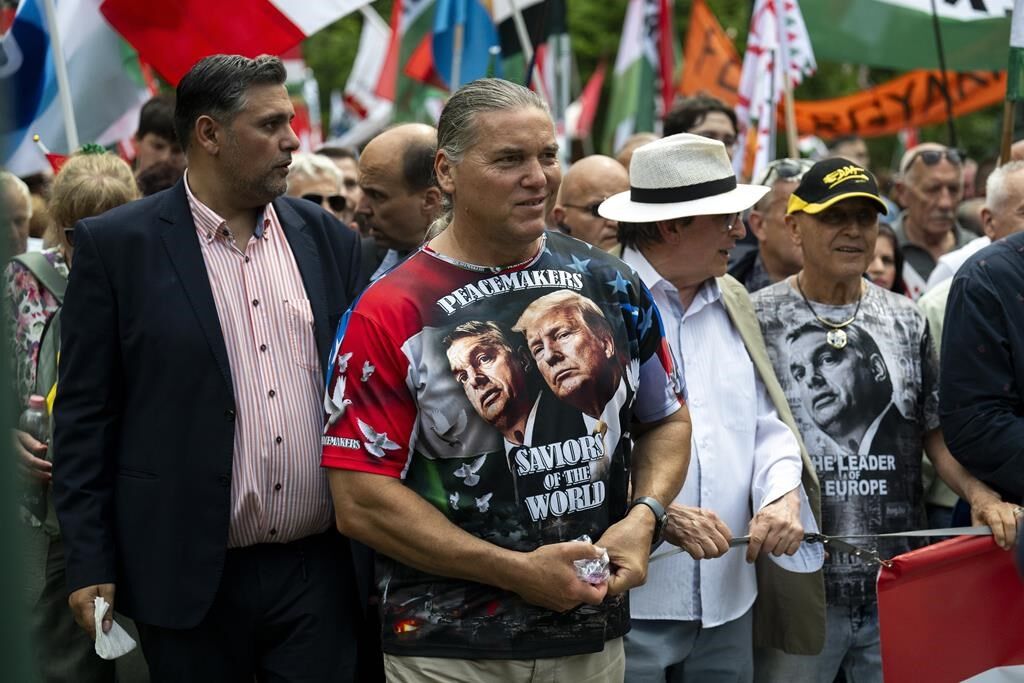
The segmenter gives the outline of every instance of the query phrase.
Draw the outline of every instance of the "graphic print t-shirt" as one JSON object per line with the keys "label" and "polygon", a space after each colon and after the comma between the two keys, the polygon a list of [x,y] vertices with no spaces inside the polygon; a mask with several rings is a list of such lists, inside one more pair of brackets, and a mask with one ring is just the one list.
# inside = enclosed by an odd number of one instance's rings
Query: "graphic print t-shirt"
{"label": "graphic print t-shirt", "polygon": [[[937,361],[925,319],[910,299],[869,284],[854,322],[843,328],[847,335],[847,347],[837,350],[826,342],[827,327],[817,321],[800,295],[786,280],[751,295],[774,367],[820,479],[822,502],[822,533],[829,535],[888,533],[924,528],[921,471],[923,435],[938,426]],[[831,548],[825,566],[826,594],[829,605],[858,605],[874,603],[877,566]],[[832,306],[811,302],[817,315],[839,323],[853,316],[857,305]],[[879,541],[876,548],[884,559],[918,547],[908,538]]]}
{"label": "graphic print t-shirt", "polygon": [[[424,248],[369,288],[339,326],[324,405],[328,415],[322,461],[325,466],[397,477],[464,530],[498,546],[524,552],[586,534],[595,540],[626,513],[630,454],[629,428],[634,418],[649,423],[673,414],[681,405],[683,388],[670,358],[656,306],[636,274],[619,260],[566,236],[550,232],[539,255],[524,267],[493,271],[460,265]],[[624,595],[562,614],[527,604],[519,596],[490,586],[427,574],[385,558],[377,572],[381,583],[384,651],[392,654],[470,658],[532,658],[593,652],[628,630],[628,603]]]}

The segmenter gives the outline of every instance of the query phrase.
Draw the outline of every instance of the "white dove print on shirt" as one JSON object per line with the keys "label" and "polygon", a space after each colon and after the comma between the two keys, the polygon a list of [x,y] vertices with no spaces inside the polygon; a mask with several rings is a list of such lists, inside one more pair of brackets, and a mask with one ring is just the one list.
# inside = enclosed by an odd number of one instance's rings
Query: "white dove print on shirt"
{"label": "white dove print on shirt", "polygon": [[455,420],[451,422],[440,410],[434,409],[430,409],[428,413],[433,424],[431,428],[434,433],[442,440],[450,446],[454,448],[462,444],[459,437],[466,429],[468,423],[468,419],[465,409],[461,410]]}
{"label": "white dove print on shirt", "polygon": [[328,425],[333,425],[336,421],[342,417],[348,405],[353,402],[349,399],[345,398],[346,382],[346,378],[344,374],[338,376],[332,392],[325,395],[324,404],[324,409],[328,416]]}
{"label": "white dove print on shirt", "polygon": [[477,473],[483,465],[487,456],[485,453],[471,463],[465,463],[455,470],[454,475],[455,476],[463,479],[466,486],[474,486],[480,481],[480,477]]}
{"label": "white dove print on shirt", "polygon": [[364,441],[364,446],[369,453],[377,458],[381,458],[386,455],[385,450],[395,450],[399,449],[399,445],[388,438],[386,432],[379,433],[371,426],[357,418],[358,425],[363,434],[368,441]]}

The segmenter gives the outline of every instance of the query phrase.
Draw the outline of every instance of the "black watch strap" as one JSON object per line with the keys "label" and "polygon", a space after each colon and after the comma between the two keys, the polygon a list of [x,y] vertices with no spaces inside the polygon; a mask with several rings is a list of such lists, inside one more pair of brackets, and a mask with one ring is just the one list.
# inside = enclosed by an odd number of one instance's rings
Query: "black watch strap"
{"label": "black watch strap", "polygon": [[659,501],[652,497],[646,496],[635,498],[630,506],[630,510],[638,505],[644,505],[648,507],[654,515],[656,522],[652,540],[652,546],[658,544],[662,539],[662,534],[667,515],[666,511]]}

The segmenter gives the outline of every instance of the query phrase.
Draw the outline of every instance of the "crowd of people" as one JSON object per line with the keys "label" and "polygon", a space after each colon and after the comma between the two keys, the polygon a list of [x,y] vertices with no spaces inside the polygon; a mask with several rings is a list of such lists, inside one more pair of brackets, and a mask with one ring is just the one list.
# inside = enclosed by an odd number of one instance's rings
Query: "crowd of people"
{"label": "crowd of people", "polygon": [[[197,62],[171,96],[157,96],[142,109],[133,165],[93,145],[71,156],[52,180],[0,174],[0,197],[13,255],[4,277],[15,401],[21,410],[40,395],[53,415],[51,435],[12,429],[29,540],[22,558],[35,675],[42,681],[881,681],[882,673],[874,563],[807,537],[875,535],[965,524],[987,524],[1000,548],[1015,545],[1024,503],[1024,331],[1019,313],[1024,280],[1024,161],[974,165],[971,198],[964,201],[968,160],[956,150],[930,141],[907,150],[884,193],[860,138],[836,139],[823,159],[778,159],[749,184],[732,171],[738,125],[733,110],[707,95],[684,99],[665,117],[663,135],[640,133],[612,156],[588,155],[564,170],[548,105],[537,93],[498,78],[473,81],[450,96],[436,125],[395,124],[357,150],[334,147],[300,153],[280,59],[216,55]],[[113,662],[95,656],[92,642],[116,620],[142,647]],[[918,548],[915,538],[869,542],[885,558]],[[113,606],[97,616],[97,597]]]}

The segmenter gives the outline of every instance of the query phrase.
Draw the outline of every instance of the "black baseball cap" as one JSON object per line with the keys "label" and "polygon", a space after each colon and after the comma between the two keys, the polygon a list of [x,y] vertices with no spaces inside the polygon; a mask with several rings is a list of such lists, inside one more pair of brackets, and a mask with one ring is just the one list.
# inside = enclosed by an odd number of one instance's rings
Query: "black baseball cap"
{"label": "black baseball cap", "polygon": [[887,207],[880,196],[875,178],[868,170],[844,158],[832,158],[817,162],[805,173],[800,183],[789,199],[786,213],[791,214],[802,211],[811,214],[820,213],[839,201],[855,197],[864,197],[874,201],[880,213],[886,213]]}

